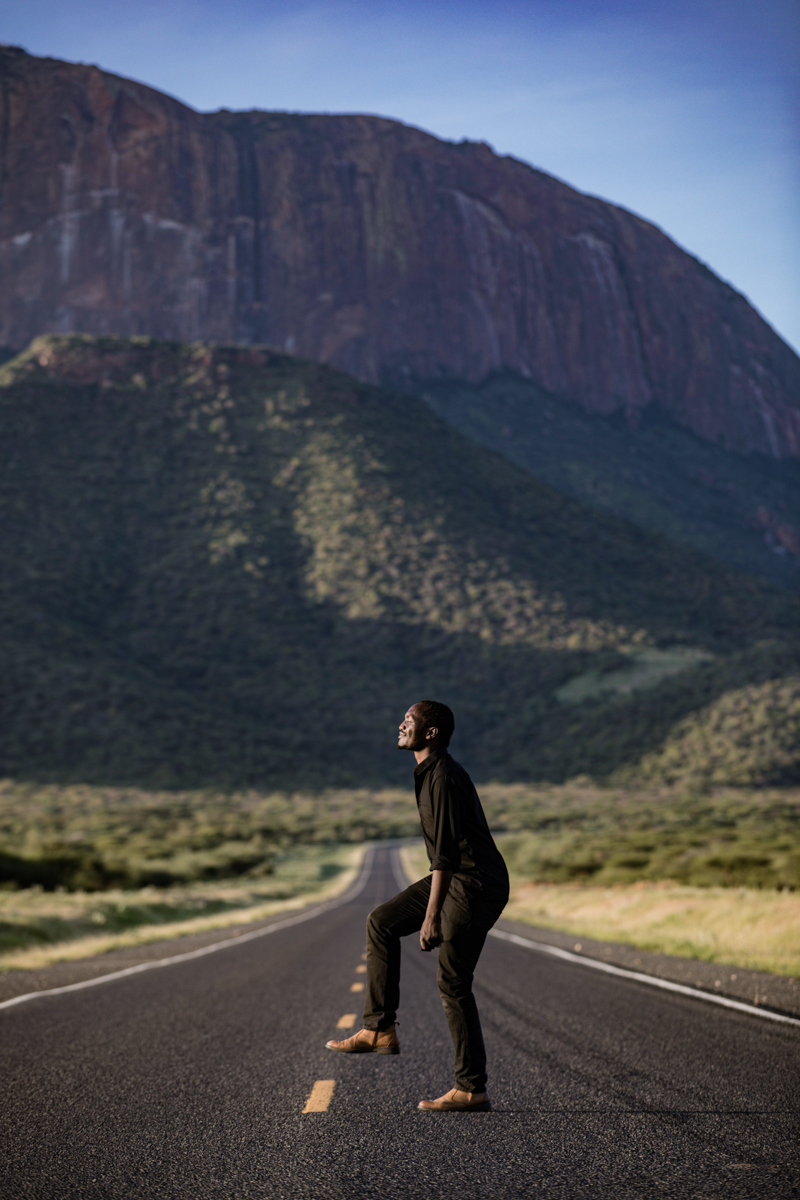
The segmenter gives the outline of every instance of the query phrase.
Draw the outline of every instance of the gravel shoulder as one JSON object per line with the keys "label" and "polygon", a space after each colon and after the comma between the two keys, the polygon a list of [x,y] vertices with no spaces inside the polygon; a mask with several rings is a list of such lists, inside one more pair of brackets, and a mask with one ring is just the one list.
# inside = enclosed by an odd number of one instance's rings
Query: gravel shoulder
{"label": "gravel shoulder", "polygon": [[690,958],[651,952],[617,942],[599,940],[539,927],[525,923],[501,919],[498,928],[620,967],[637,971],[800,1018],[800,979]]}

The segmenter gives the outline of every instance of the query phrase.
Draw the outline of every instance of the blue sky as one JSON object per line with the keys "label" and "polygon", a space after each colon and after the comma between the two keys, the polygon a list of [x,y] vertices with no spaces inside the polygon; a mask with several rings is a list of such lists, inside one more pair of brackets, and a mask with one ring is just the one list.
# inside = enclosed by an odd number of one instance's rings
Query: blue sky
{"label": "blue sky", "polygon": [[92,63],[163,89],[199,109],[260,107],[307,111],[378,113],[412,123],[442,137],[482,139],[579,187],[625,206],[652,220],[741,291],[794,347],[800,349],[800,9],[797,0],[405,0],[387,5],[376,0],[294,0],[142,0],[118,5],[104,0],[0,0],[0,38],[35,53]]}

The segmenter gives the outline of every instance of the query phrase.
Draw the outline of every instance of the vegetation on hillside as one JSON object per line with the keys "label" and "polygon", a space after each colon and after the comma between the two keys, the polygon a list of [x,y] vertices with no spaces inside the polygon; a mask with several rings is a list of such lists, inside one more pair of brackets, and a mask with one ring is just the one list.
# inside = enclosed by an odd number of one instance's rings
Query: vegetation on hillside
{"label": "vegetation on hillside", "polygon": [[512,375],[493,375],[478,386],[454,380],[420,381],[415,388],[433,409],[473,440],[495,451],[560,492],[575,497],[595,509],[621,516],[642,528],[666,535],[677,543],[691,546],[726,565],[800,592],[800,462],[733,453],[690,433],[656,409],[645,410],[634,428],[621,413],[607,418],[545,391],[529,381]]}
{"label": "vegetation on hillside", "polygon": [[[277,789],[383,786],[407,779],[409,763],[393,749],[396,725],[409,702],[428,694],[452,702],[458,721],[454,751],[479,779],[559,781],[584,773],[599,778],[673,777],[693,784],[786,785],[800,780],[800,755],[796,739],[800,601],[787,594],[560,494],[453,430],[416,399],[369,387],[328,369],[252,347],[220,347],[70,336],[43,338],[0,370],[0,413],[5,461],[0,483],[0,554],[2,771],[21,780],[163,788]],[[566,684],[581,676],[616,678],[639,652],[654,648],[685,653],[686,668],[627,693],[601,688],[580,700],[557,698]]]}

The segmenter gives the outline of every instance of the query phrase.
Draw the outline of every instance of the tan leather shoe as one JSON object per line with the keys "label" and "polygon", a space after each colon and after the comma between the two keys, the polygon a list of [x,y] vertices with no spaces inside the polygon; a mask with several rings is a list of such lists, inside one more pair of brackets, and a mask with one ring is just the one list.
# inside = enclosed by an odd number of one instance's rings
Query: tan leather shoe
{"label": "tan leather shoe", "polygon": [[382,1031],[375,1031],[363,1029],[349,1038],[342,1041],[331,1040],[326,1043],[326,1048],[343,1053],[372,1053],[388,1055],[395,1055],[401,1053],[394,1024],[389,1029]]}
{"label": "tan leather shoe", "polygon": [[491,1105],[487,1093],[472,1093],[453,1088],[443,1096],[433,1101],[421,1101],[418,1106],[420,1110],[431,1111],[491,1111]]}

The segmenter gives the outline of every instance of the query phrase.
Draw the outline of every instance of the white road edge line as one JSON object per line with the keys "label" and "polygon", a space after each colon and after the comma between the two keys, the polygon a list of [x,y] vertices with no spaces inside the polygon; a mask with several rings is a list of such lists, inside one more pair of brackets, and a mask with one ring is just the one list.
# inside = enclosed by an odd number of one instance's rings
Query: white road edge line
{"label": "white road edge line", "polygon": [[205,947],[166,958],[147,962],[74,984],[23,994],[0,1003],[0,1009],[9,1008],[39,997],[58,995],[81,990],[103,984],[146,971],[169,966],[201,957],[260,938],[277,931],[306,921],[348,902],[357,897],[364,888],[372,868],[375,851],[375,847],[371,846],[366,849],[361,872],[358,879],[347,892],[304,913],[274,923],[261,929],[213,943]]}
{"label": "white road edge line", "polygon": [[[494,928],[489,931],[490,936],[519,945],[528,949],[545,953],[569,962],[576,963],[598,970],[686,996],[736,1010],[745,1014],[800,1027],[800,1019],[787,1016],[741,1002],[676,983],[643,973],[611,965],[584,955],[580,955]],[[399,850],[393,850],[391,857],[395,877],[401,882],[404,871]],[[409,885],[400,883],[404,887]]]}
{"label": "white road edge line", "polygon": [[749,1015],[800,1027],[800,1019],[787,1016],[741,1002],[639,972],[614,966],[589,957],[572,953],[553,946],[493,928],[489,932],[490,936],[536,951],[607,973],[683,995],[739,1011]]}

